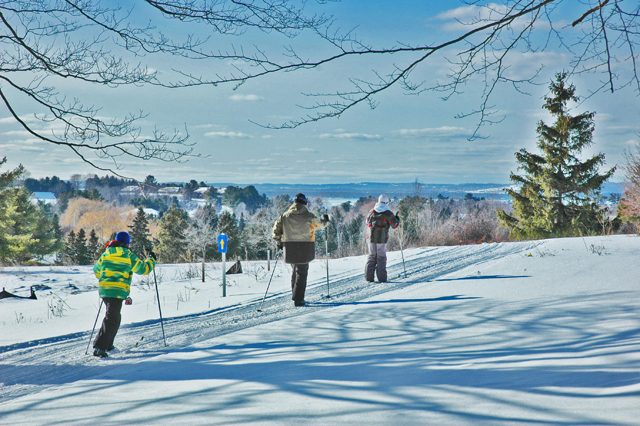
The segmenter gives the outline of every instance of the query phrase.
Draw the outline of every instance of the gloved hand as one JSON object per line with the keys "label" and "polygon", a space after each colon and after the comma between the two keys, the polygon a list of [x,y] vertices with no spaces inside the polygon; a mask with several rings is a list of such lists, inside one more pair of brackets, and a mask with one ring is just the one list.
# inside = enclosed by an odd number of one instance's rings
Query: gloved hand
{"label": "gloved hand", "polygon": [[400,219],[397,212],[395,215],[395,218],[398,223],[400,222]]}
{"label": "gloved hand", "polygon": [[283,242],[281,241],[277,241],[277,248],[278,250],[282,250],[283,248]]}
{"label": "gloved hand", "polygon": [[155,262],[156,260],[157,262],[157,257],[155,253],[152,251],[149,252],[149,257],[153,258]]}
{"label": "gloved hand", "polygon": [[330,222],[330,218],[329,218],[328,214],[324,214],[322,217],[322,221],[325,222]]}

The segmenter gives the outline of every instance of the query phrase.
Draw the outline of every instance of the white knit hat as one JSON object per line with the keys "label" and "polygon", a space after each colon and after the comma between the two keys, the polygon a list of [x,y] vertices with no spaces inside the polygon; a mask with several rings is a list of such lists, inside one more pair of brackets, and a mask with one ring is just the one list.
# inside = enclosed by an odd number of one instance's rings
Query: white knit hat
{"label": "white knit hat", "polygon": [[381,194],[378,199],[379,204],[380,203],[387,204],[389,203],[389,199],[385,194]]}

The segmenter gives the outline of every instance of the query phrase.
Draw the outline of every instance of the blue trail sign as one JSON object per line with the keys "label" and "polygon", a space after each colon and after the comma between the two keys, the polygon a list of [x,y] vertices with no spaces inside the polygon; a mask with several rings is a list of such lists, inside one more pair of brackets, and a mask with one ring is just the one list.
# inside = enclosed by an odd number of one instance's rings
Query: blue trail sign
{"label": "blue trail sign", "polygon": [[224,234],[220,234],[218,237],[218,252],[221,253],[225,253],[227,252],[228,240],[228,236]]}

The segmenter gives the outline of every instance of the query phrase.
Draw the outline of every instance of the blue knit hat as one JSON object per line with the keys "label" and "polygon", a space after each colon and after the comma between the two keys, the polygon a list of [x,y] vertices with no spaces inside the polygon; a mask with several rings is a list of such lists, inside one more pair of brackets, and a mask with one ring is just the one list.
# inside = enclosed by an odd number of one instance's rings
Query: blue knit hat
{"label": "blue knit hat", "polygon": [[119,232],[116,236],[116,240],[125,244],[128,245],[130,244],[130,236],[127,232],[123,231],[121,232]]}
{"label": "blue knit hat", "polygon": [[304,194],[300,193],[298,193],[295,197],[295,202],[300,203],[306,205],[308,204],[308,200]]}

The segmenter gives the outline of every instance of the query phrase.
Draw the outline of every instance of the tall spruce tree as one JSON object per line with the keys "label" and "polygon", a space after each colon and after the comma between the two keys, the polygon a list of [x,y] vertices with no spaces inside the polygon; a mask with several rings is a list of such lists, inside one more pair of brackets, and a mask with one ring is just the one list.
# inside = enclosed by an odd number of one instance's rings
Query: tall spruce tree
{"label": "tall spruce tree", "polygon": [[186,211],[181,209],[174,203],[163,216],[160,222],[160,229],[158,235],[158,239],[157,254],[162,262],[169,263],[175,263],[184,259],[187,249],[187,245],[186,232],[188,228],[188,215]]}
{"label": "tall spruce tree", "polygon": [[130,231],[131,243],[130,247],[132,252],[139,256],[145,256],[152,248],[151,236],[148,225],[148,220],[143,208],[139,207],[132,224],[129,228]]}
{"label": "tall spruce tree", "polygon": [[540,120],[537,129],[539,154],[530,153],[523,148],[515,154],[521,170],[526,173],[522,176],[511,173],[510,179],[521,186],[518,191],[510,189],[506,192],[512,198],[513,210],[511,216],[502,210],[498,211],[498,216],[502,223],[510,229],[512,239],[531,239],[586,235],[596,233],[601,226],[602,214],[597,202],[602,184],[614,174],[615,167],[603,174],[598,173],[599,167],[604,164],[605,156],[600,153],[582,162],[578,157],[585,148],[593,145],[594,119],[595,112],[585,112],[575,116],[571,116],[567,103],[579,101],[574,85],[566,83],[567,73],[558,73],[550,85],[551,97],[546,97],[543,107],[556,119],[551,127]]}
{"label": "tall spruce tree", "polygon": [[87,245],[87,239],[85,230],[82,227],[78,232],[76,237],[75,244],[75,251],[76,255],[75,264],[82,265],[89,265],[92,261],[92,256]]}
{"label": "tall spruce tree", "polygon": [[59,250],[51,218],[41,206],[35,205],[30,200],[31,193],[23,187],[12,187],[1,191],[0,198],[0,262],[5,264],[10,263],[22,264],[35,258],[39,259],[46,255],[54,253]]}
{"label": "tall spruce tree", "polygon": [[77,255],[76,252],[76,234],[74,230],[72,230],[68,233],[64,248],[62,251],[62,259],[65,264],[72,265],[76,264]]}
{"label": "tall spruce tree", "polygon": [[240,234],[237,221],[235,215],[227,211],[223,212],[218,219],[217,232],[219,234],[226,234],[228,237],[228,243],[226,255],[227,259],[232,259],[237,256],[241,255],[241,247]]}
{"label": "tall spruce tree", "polygon": [[92,229],[89,238],[87,242],[87,248],[92,261],[95,262],[100,257],[104,250],[104,246],[100,242],[98,237],[94,229]]}

